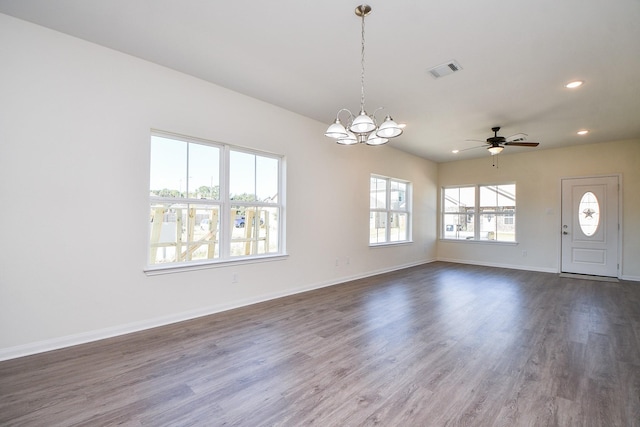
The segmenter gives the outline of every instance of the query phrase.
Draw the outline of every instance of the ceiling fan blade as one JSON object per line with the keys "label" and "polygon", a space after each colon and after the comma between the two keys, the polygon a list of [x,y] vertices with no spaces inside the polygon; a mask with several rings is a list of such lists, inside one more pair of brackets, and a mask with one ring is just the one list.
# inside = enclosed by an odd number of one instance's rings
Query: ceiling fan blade
{"label": "ceiling fan blade", "polygon": [[532,147],[536,147],[540,144],[537,142],[507,142],[503,144],[506,146],[513,146]]}
{"label": "ceiling fan blade", "polygon": [[518,133],[506,137],[506,141],[509,142],[522,142],[527,140],[528,135],[523,133]]}
{"label": "ceiling fan blade", "polygon": [[485,140],[469,139],[465,139],[465,141],[472,142],[486,143],[486,141]]}
{"label": "ceiling fan blade", "polygon": [[[464,149],[459,150],[459,152],[467,151],[470,150],[479,148],[483,148],[487,147],[486,143],[485,145],[472,147]],[[482,141],[477,141],[480,142]]]}

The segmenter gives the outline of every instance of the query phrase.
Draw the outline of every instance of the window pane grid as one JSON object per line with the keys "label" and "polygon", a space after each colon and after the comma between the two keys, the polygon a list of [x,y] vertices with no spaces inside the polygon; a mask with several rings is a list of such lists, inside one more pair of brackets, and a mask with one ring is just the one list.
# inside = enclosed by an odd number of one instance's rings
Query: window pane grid
{"label": "window pane grid", "polygon": [[442,239],[467,240],[498,241],[516,242],[515,236],[516,184],[503,184],[499,185],[491,185],[442,188]]}
{"label": "window pane grid", "polygon": [[219,257],[219,211],[218,207],[179,203],[152,203],[150,214],[150,255],[149,264],[156,264],[189,261],[208,258],[215,259]]}
{"label": "window pane grid", "polygon": [[408,241],[410,238],[410,205],[409,201],[410,187],[410,183],[394,179],[375,176],[371,176],[370,183],[370,229],[369,244],[374,245]]}
{"label": "window pane grid", "polygon": [[386,209],[387,203],[387,180],[380,178],[372,177],[370,187],[370,209]]}
{"label": "window pane grid", "polygon": [[280,194],[281,185],[281,158],[273,155],[263,155],[254,151],[246,151],[223,145],[211,144],[184,138],[153,134],[151,138],[149,255],[148,260],[149,265],[210,261],[215,262],[238,257],[249,257],[282,253],[281,237],[282,233]]}
{"label": "window pane grid", "polygon": [[443,205],[445,212],[466,212],[469,208],[473,209],[475,206],[475,187],[461,187],[459,188],[448,188],[444,189]]}
{"label": "window pane grid", "polygon": [[261,255],[278,252],[278,242],[280,209],[276,207],[267,208],[263,207],[240,205],[232,206],[231,223],[232,224],[231,247],[230,256],[237,257],[251,255]]}

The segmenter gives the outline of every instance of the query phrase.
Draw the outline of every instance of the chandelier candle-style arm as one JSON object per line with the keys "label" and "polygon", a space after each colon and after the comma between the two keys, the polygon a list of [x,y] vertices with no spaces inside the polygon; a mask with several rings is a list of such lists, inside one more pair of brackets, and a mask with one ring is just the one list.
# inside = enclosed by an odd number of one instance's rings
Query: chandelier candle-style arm
{"label": "chandelier candle-style arm", "polygon": [[[361,89],[360,112],[356,117],[347,109],[342,109],[338,111],[335,122],[331,124],[325,133],[325,136],[336,139],[339,144],[346,145],[350,145],[358,143],[365,143],[369,145],[381,145],[387,143],[390,138],[394,138],[403,133],[403,129],[388,115],[379,127],[375,119],[375,113],[383,107],[378,108],[372,115],[368,115],[365,110],[365,17],[371,13],[371,7],[367,5],[361,5],[355,8],[355,14],[362,18],[361,25]],[[344,126],[339,116],[342,111],[348,112],[349,116]]]}
{"label": "chandelier candle-style arm", "polygon": [[347,123],[351,123],[353,115],[348,109],[340,109],[336,115],[336,119],[334,123],[330,125],[326,132],[325,131],[325,136],[330,137],[336,139],[347,137],[348,133],[345,127],[340,120],[340,113],[347,112],[349,115],[347,119]]}

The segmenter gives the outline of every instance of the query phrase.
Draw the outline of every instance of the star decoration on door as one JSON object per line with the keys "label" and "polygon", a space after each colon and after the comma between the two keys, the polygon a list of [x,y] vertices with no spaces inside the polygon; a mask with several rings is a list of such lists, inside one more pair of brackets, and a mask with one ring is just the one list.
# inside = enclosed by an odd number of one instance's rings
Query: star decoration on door
{"label": "star decoration on door", "polygon": [[588,208],[584,210],[583,213],[585,215],[585,219],[589,218],[593,219],[593,215],[597,212],[596,211],[591,209],[592,208]]}

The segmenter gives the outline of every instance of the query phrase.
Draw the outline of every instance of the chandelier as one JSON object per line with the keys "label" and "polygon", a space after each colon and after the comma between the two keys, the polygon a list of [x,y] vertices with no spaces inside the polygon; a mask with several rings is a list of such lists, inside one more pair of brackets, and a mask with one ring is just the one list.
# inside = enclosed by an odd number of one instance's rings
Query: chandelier
{"label": "chandelier", "polygon": [[[365,103],[365,91],[364,87],[365,69],[364,63],[365,41],[365,16],[370,15],[372,8],[368,5],[361,5],[355,8],[355,14],[362,18],[361,25],[361,88],[360,113],[355,117],[350,110],[343,108],[338,111],[335,122],[331,124],[325,133],[325,136],[336,139],[338,144],[349,145],[360,143],[365,143],[369,145],[381,145],[387,143],[390,138],[394,138],[402,134],[403,130],[388,114],[382,123],[378,125],[375,118],[375,113],[384,108],[383,107],[377,108],[371,116],[366,113],[364,105]],[[343,112],[348,114],[345,127],[339,117]]]}

